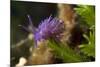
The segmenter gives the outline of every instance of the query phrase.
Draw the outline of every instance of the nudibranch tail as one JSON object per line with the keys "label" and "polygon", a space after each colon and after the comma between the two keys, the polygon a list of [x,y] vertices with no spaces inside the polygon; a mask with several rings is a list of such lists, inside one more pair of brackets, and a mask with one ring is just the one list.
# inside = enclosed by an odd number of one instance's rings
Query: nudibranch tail
{"label": "nudibranch tail", "polygon": [[27,16],[29,20],[29,26],[31,27],[31,31],[33,34],[36,30],[36,29],[33,25],[30,15],[28,14]]}

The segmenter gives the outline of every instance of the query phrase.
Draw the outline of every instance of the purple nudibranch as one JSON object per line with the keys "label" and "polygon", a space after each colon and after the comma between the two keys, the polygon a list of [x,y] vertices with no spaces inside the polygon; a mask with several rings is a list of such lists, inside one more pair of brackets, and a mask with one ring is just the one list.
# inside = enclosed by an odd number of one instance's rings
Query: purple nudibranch
{"label": "purple nudibranch", "polygon": [[41,22],[38,27],[38,28],[35,29],[35,31],[33,31],[34,29],[30,18],[28,14],[29,21],[30,23],[30,25],[32,28],[33,29],[32,32],[34,36],[34,41],[36,42],[36,46],[38,41],[45,40],[50,38],[59,39],[60,36],[61,38],[61,34],[64,30],[64,22],[61,20],[55,17],[56,18],[54,18],[50,16],[50,17],[45,19],[42,21]]}

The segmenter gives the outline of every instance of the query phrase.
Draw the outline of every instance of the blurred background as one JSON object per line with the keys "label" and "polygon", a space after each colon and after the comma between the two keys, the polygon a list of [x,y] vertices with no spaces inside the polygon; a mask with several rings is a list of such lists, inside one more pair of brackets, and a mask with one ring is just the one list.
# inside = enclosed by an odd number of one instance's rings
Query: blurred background
{"label": "blurred background", "polygon": [[[11,66],[15,66],[19,61],[20,57],[24,57],[24,58],[28,59],[30,55],[30,47],[33,47],[33,40],[29,40],[28,37],[30,32],[26,31],[23,27],[19,27],[19,25],[21,25],[28,28],[29,26],[29,20],[27,16],[28,15],[30,15],[32,21],[34,26],[37,28],[39,24],[42,21],[51,15],[54,17],[60,15],[60,10],[62,11],[62,14],[61,12],[63,18],[67,18],[71,16],[70,15],[72,16],[71,20],[73,19],[74,13],[73,14],[74,10],[76,15],[78,15],[74,17],[75,23],[79,24],[76,27],[78,28],[76,32],[74,33],[73,32],[65,36],[69,36],[70,34],[76,34],[80,32],[80,30],[82,30],[82,34],[81,34],[85,39],[87,41],[86,44],[84,40],[82,40],[82,43],[78,45],[79,51],[78,49],[75,53],[75,50],[64,46],[62,47],[58,47],[54,44],[52,44],[53,46],[52,50],[53,49],[55,50],[55,54],[58,53],[57,56],[61,60],[56,59],[57,62],[55,63],[60,63],[65,62],[63,63],[76,62],[82,62],[95,61],[95,6],[87,5],[78,5],[80,4],[74,5],[74,4],[69,5],[67,4],[68,7],[66,7],[66,4],[62,4],[61,8],[62,9],[58,10],[58,5],[61,5],[59,4],[53,3],[49,3],[33,2],[16,1],[11,0],[11,15],[10,32],[11,40],[10,38],[11,48]],[[77,42],[76,37],[80,36],[79,35],[76,36],[71,39],[75,39]],[[62,56],[62,52],[64,53]],[[65,11],[70,10],[67,12]],[[70,26],[72,23],[69,25]],[[69,6],[70,8],[68,8]],[[71,10],[69,9],[71,8]],[[65,32],[67,32],[66,30]],[[77,48],[76,46],[75,48]],[[66,10],[63,10],[64,9]],[[66,20],[65,21],[66,23]],[[83,35],[84,33],[84,36]],[[80,45],[82,46],[79,46]],[[59,49],[56,49],[57,48]]]}

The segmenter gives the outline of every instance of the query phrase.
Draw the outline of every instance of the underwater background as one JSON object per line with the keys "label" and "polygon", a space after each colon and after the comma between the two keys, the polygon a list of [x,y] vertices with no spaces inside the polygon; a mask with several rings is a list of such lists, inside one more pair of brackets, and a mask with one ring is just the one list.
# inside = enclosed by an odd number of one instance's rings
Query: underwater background
{"label": "underwater background", "polygon": [[[11,1],[11,20],[10,27],[11,25],[10,31],[11,29],[10,33],[11,39],[10,38],[11,58],[11,66],[16,66],[16,67],[21,65],[20,62],[21,64],[21,59],[25,59],[22,62],[23,62],[22,66],[25,65],[31,65],[50,64],[67,63],[86,62],[90,62],[95,61],[95,6],[89,5],[66,4],[50,3],[33,2],[15,1]],[[36,30],[35,34],[31,31],[35,28],[32,27],[32,25],[36,28]],[[34,47],[34,44],[35,46],[37,42],[37,47]],[[29,19],[27,15],[31,16],[30,17]],[[44,34],[40,34],[41,31]],[[55,37],[57,36],[61,37],[59,38]],[[30,24],[30,23],[32,20],[32,24]],[[35,44],[35,39],[37,40]],[[48,20],[49,18],[51,19],[49,20]],[[29,21],[30,18],[31,21]],[[62,24],[63,21],[64,24]],[[21,27],[19,26],[20,24],[21,26]],[[56,17],[57,19],[54,18]],[[53,31],[54,33],[51,32]],[[51,16],[51,18],[49,17]],[[24,62],[25,60],[25,64]],[[61,25],[60,23],[61,22]],[[37,31],[38,30],[40,31]],[[60,31],[62,32],[59,32]]]}

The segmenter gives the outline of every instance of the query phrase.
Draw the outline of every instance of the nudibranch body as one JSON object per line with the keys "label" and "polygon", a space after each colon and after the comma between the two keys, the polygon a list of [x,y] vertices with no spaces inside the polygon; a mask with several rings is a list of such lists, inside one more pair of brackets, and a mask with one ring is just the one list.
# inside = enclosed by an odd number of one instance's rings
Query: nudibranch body
{"label": "nudibranch body", "polygon": [[64,30],[64,25],[63,21],[55,17],[56,18],[54,18],[50,16],[50,17],[45,19],[42,21],[41,22],[38,27],[38,28],[35,29],[35,32],[32,24],[32,23],[29,16],[28,17],[30,21],[30,25],[32,28],[34,39],[37,44],[38,41],[45,40],[46,40],[50,38],[58,39],[61,35],[61,34]]}

